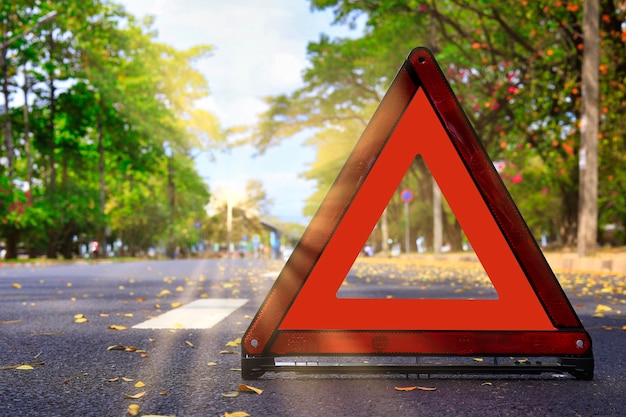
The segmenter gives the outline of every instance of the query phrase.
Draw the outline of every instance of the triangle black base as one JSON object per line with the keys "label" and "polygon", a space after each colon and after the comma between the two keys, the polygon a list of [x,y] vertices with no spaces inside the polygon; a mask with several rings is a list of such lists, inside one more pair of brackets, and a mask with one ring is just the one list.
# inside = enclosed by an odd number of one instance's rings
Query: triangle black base
{"label": "triangle black base", "polygon": [[415,363],[407,363],[403,360],[399,363],[390,362],[376,363],[372,361],[348,362],[322,362],[315,360],[278,360],[273,357],[242,357],[242,377],[246,380],[252,380],[257,379],[267,372],[291,372],[305,374],[401,374],[423,376],[429,377],[434,374],[467,375],[514,375],[569,374],[578,380],[592,380],[594,372],[594,359],[590,351],[587,355],[578,357],[572,356],[557,358],[534,357],[515,360],[510,357],[494,357],[492,361],[487,362],[481,358],[481,363],[476,363],[476,358],[466,357],[457,357],[449,363],[431,362],[422,357],[415,357]]}

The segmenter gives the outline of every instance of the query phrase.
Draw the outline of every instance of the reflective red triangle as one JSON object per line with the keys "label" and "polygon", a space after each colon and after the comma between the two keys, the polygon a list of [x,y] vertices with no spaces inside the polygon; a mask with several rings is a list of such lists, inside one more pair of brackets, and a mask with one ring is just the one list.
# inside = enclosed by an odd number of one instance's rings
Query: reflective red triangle
{"label": "reflective red triangle", "polygon": [[[242,339],[242,354],[268,356],[298,354],[482,354],[579,355],[591,350],[591,341],[532,236],[434,59],[426,49],[418,48],[410,54],[319,209]],[[377,299],[337,298],[337,292],[376,223],[416,155],[421,155],[437,182],[498,293],[497,300]]]}

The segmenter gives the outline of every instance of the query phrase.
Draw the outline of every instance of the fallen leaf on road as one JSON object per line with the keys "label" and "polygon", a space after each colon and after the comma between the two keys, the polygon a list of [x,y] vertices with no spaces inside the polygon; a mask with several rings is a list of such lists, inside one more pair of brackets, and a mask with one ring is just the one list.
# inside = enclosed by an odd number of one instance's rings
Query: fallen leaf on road
{"label": "fallen leaf on road", "polygon": [[134,381],[134,379],[125,377],[122,377],[122,380],[126,382],[130,382]]}
{"label": "fallen leaf on road", "polygon": [[210,366],[217,366],[217,363],[215,362],[208,362],[207,365]]}
{"label": "fallen leaf on road", "polygon": [[597,313],[603,313],[612,311],[612,308],[609,306],[598,304],[595,311]]}
{"label": "fallen leaf on road", "polygon": [[12,320],[4,321],[0,321],[0,324],[14,324],[22,322],[21,318],[20,320]]}
{"label": "fallen leaf on road", "polygon": [[491,382],[484,382],[480,385],[483,386],[491,386],[494,384]]}
{"label": "fallen leaf on road", "polygon": [[251,416],[247,413],[242,411],[238,411],[236,412],[230,413],[226,413],[219,417],[249,417]]}
{"label": "fallen leaf on road", "polygon": [[110,325],[109,324],[108,329],[121,331],[126,330],[127,330],[127,328],[126,326],[116,325]]}
{"label": "fallen leaf on road", "polygon": [[22,365],[15,367],[15,369],[20,370],[33,370],[34,368],[33,366],[24,364],[26,365]]}
{"label": "fallen leaf on road", "polygon": [[22,285],[18,283],[14,283],[13,282],[12,287],[16,289],[21,289],[22,287]]}
{"label": "fallen leaf on road", "polygon": [[160,298],[167,295],[169,295],[172,293],[169,290],[165,289],[164,289],[155,296],[158,298]]}
{"label": "fallen leaf on road", "polygon": [[126,346],[117,344],[119,345],[112,345],[108,347],[107,346],[107,350],[125,350],[127,349]]}
{"label": "fallen leaf on road", "polygon": [[428,387],[418,386],[417,389],[423,391],[435,391],[438,389],[435,387]]}
{"label": "fallen leaf on road", "polygon": [[249,385],[244,384],[240,384],[238,387],[238,391],[243,392],[253,392],[260,395],[261,393],[262,395],[263,390]]}
{"label": "fallen leaf on road", "polygon": [[139,415],[141,408],[139,404],[130,404],[128,407],[127,412],[129,415],[135,417]]}
{"label": "fallen leaf on road", "polygon": [[141,388],[145,386],[145,383],[141,382],[143,381],[139,381],[133,385],[135,386],[133,387],[137,388]]}
{"label": "fallen leaf on road", "polygon": [[235,391],[236,392],[224,393],[220,394],[224,397],[231,398],[237,397],[239,394],[239,392]]}
{"label": "fallen leaf on road", "polygon": [[45,364],[45,362],[38,362],[34,363],[30,363],[26,364],[14,365],[0,367],[0,370],[17,369],[29,369],[27,368],[22,368],[20,367],[26,366],[30,366],[31,368],[35,366],[41,366]]}
{"label": "fallen leaf on road", "polygon": [[181,302],[174,302],[170,304],[172,308],[177,308],[183,305],[182,304]]}
{"label": "fallen leaf on road", "polygon": [[130,399],[138,399],[144,396],[145,396],[146,392],[147,391],[143,391],[136,394],[132,394],[134,395],[124,393],[123,396]]}
{"label": "fallen leaf on road", "polygon": [[189,347],[194,348],[195,348],[194,344],[191,342],[187,340],[185,342]]}
{"label": "fallen leaf on road", "polygon": [[117,377],[113,377],[115,378],[105,378],[105,381],[108,382],[116,382],[121,378]]}
{"label": "fallen leaf on road", "polygon": [[237,354],[240,353],[232,350],[231,350],[222,350],[218,353],[223,354]]}
{"label": "fallen leaf on road", "polygon": [[395,390],[400,391],[412,391],[417,389],[417,386],[411,386],[409,387],[394,387]]}

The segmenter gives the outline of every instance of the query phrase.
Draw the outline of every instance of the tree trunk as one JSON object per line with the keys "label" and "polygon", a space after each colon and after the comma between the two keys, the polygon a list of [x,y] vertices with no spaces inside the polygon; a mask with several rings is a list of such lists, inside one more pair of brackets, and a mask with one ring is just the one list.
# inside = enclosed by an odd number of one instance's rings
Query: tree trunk
{"label": "tree trunk", "polygon": [[0,62],[2,74],[2,91],[4,99],[4,109],[5,147],[8,164],[8,178],[12,181],[13,177],[14,157],[12,133],[10,116],[9,101],[9,95],[8,84],[9,86],[8,71],[7,49],[5,46],[0,52]]}
{"label": "tree trunk", "polygon": [[100,203],[102,226],[99,249],[99,256],[106,257],[107,233],[107,228],[105,220],[105,208],[106,204],[105,199],[106,198],[105,191],[105,171],[104,148],[103,142],[104,138],[102,116],[103,107],[101,101],[100,106],[100,112],[98,115],[98,143],[99,165],[100,198]]}

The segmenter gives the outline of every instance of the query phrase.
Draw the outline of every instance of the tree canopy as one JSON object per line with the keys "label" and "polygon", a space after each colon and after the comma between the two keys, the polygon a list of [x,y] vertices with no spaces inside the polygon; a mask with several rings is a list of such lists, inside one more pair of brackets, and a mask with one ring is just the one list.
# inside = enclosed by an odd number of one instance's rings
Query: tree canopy
{"label": "tree canopy", "polygon": [[[113,246],[116,241],[121,253],[134,254],[160,244],[188,248],[200,241],[202,230],[194,225],[209,222],[205,209],[210,197],[208,186],[195,169],[193,157],[200,150],[208,151],[221,143],[223,135],[217,118],[196,105],[199,100],[209,94],[207,81],[193,64],[211,55],[211,45],[201,45],[182,51],[157,41],[150,17],[140,21],[114,2],[106,0],[22,0],[2,3],[0,7],[0,55],[3,111],[1,115],[3,143],[0,173],[0,234],[4,240],[8,257],[16,257],[20,248],[35,255],[72,257],[81,243],[94,240]],[[41,21],[52,12],[57,12],[53,20]]]}
{"label": "tree canopy", "polygon": [[[317,148],[317,160],[304,175],[318,181],[318,191],[309,198],[308,214],[312,214],[325,194],[409,51],[422,44],[433,51],[462,106],[492,159],[505,162],[502,176],[537,240],[542,234],[560,245],[573,245],[576,237],[579,175],[578,159],[581,132],[582,56],[584,47],[582,29],[582,0],[552,1],[380,0],[311,0],[312,10],[333,10],[336,24],[364,25],[363,34],[356,38],[330,38],[324,35],[308,46],[309,67],[304,74],[304,86],[290,93],[267,98],[268,110],[250,131],[248,139],[261,152],[300,131],[311,132],[309,144]],[[626,102],[626,4],[615,0],[600,0],[600,41],[599,214],[599,227],[611,226],[617,230],[616,243],[625,243],[626,205],[620,204],[626,184],[626,145],[626,122],[620,113]],[[408,188],[418,192],[420,204],[412,204],[411,229],[417,234],[432,236],[432,191],[428,169],[417,159],[398,189]],[[452,213],[446,208],[445,236],[453,247],[461,247],[462,235]],[[397,195],[390,203],[392,236],[402,237],[401,199]]]}

